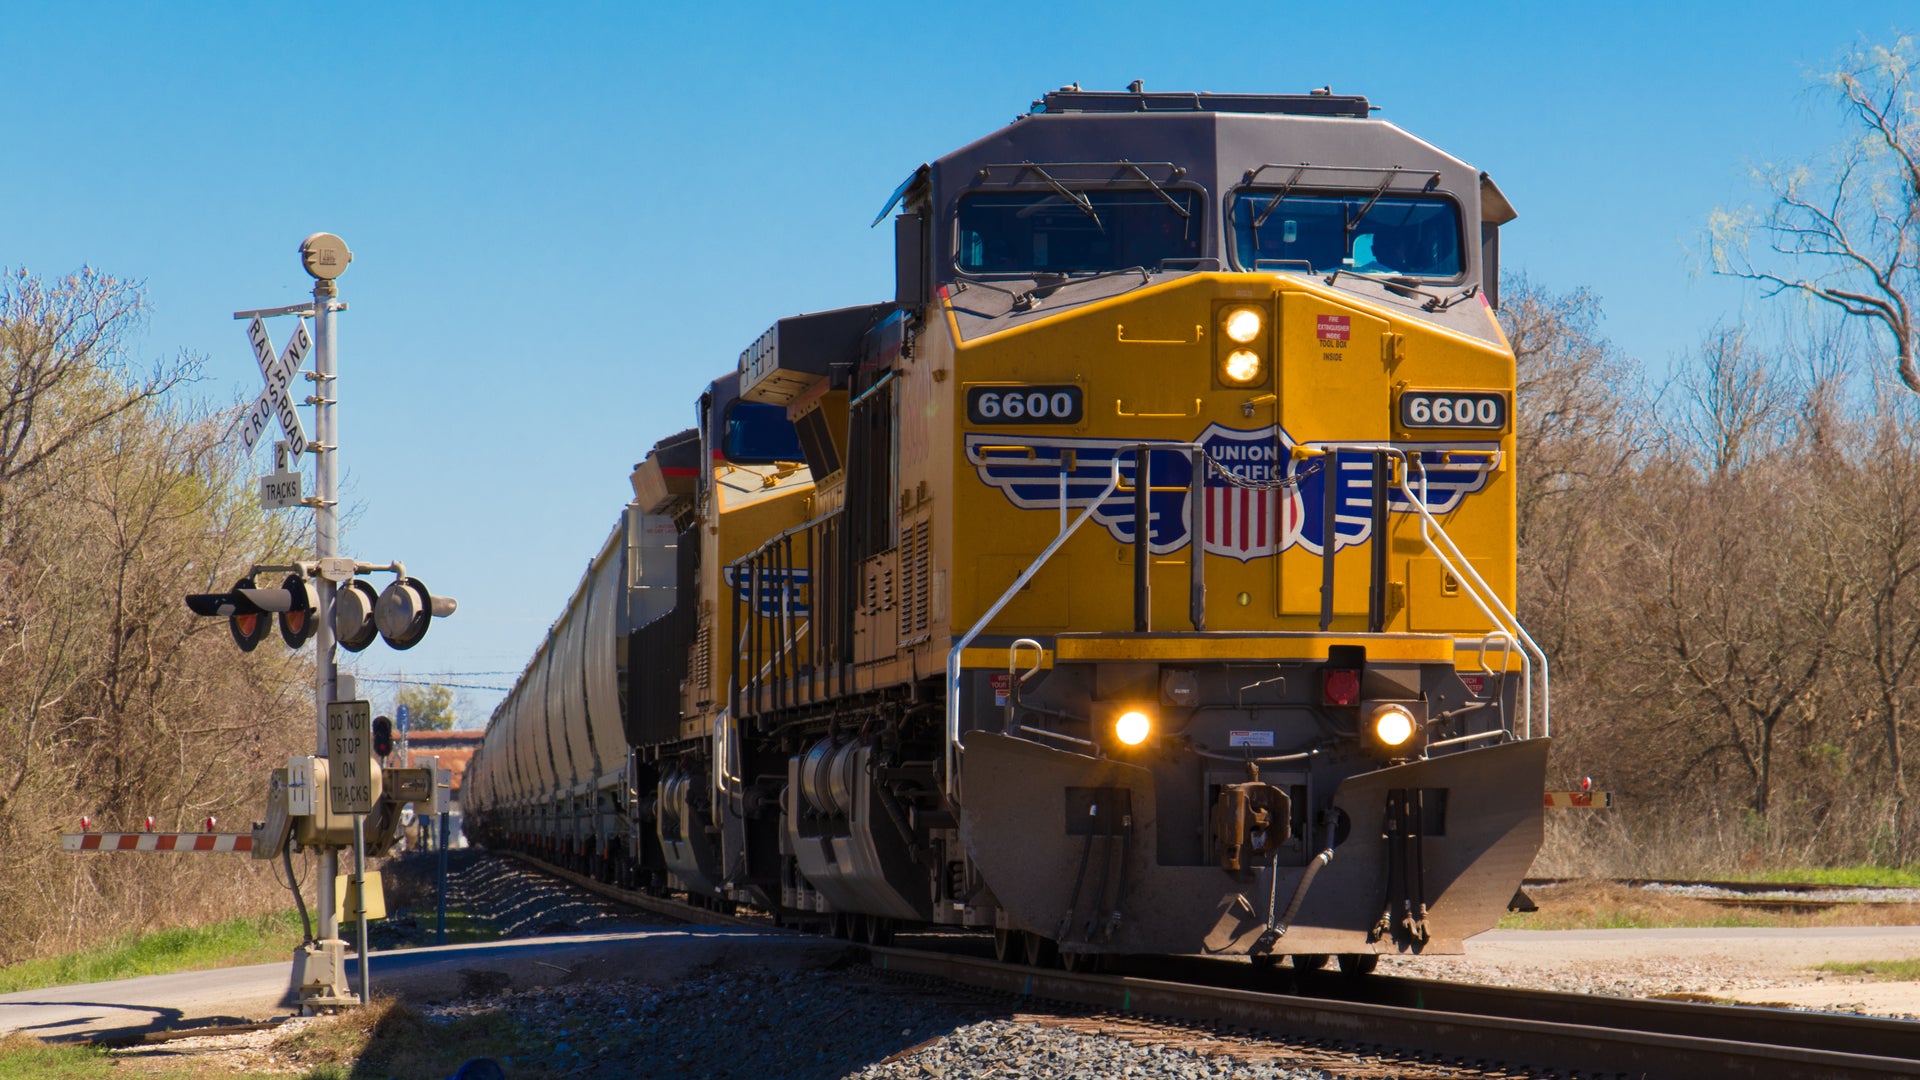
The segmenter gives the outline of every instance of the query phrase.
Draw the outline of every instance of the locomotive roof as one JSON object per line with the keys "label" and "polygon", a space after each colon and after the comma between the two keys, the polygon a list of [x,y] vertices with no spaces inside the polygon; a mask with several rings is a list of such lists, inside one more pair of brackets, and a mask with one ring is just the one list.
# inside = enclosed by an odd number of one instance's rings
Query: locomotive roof
{"label": "locomotive roof", "polygon": [[1367,117],[1372,108],[1365,96],[1333,95],[1328,87],[1305,95],[1260,94],[1215,94],[1204,92],[1145,92],[1137,87],[1124,92],[1083,91],[1076,84],[1047,94],[1033,103],[1033,113],[1092,112],[1164,112],[1193,111]]}
{"label": "locomotive roof", "polygon": [[[1302,186],[1372,187],[1390,170],[1436,177],[1427,187],[1453,193],[1466,212],[1478,217],[1481,173],[1472,166],[1384,120],[1370,119],[1366,98],[1323,95],[1234,95],[1061,92],[1046,94],[1035,111],[936,160],[931,167],[934,202],[946,213],[958,192],[987,183],[1046,183],[1030,166],[1101,164],[1141,166],[1153,182],[1202,186],[1217,201],[1263,166],[1310,166],[1313,174]],[[1269,167],[1258,180],[1280,186],[1287,174]],[[1107,174],[1116,180],[1130,179],[1130,170],[1114,169]]]}

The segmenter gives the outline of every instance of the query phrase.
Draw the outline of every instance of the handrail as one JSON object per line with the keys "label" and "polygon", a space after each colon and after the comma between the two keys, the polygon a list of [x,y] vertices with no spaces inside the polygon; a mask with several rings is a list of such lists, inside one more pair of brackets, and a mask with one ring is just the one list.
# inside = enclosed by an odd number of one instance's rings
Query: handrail
{"label": "handrail", "polygon": [[[1412,465],[1402,453],[1403,469],[1398,486],[1422,518],[1422,539],[1458,581],[1472,585],[1466,591],[1469,597],[1498,629],[1509,632],[1520,641],[1523,665],[1522,700],[1523,738],[1531,738],[1532,700],[1532,661],[1538,661],[1541,692],[1542,737],[1550,737],[1550,666],[1545,653],[1478,573],[1428,508],[1423,495],[1416,494],[1411,487]],[[1424,489],[1425,466],[1422,460],[1419,464]],[[1445,549],[1434,542],[1436,535]]]}
{"label": "handrail", "polygon": [[[1419,467],[1423,490],[1425,482],[1425,462],[1403,448],[1386,443],[1325,443],[1296,447],[1297,456],[1335,456],[1342,451],[1364,452],[1397,459],[1401,466],[1397,487],[1421,518],[1423,543],[1455,578],[1467,586],[1466,595],[1499,632],[1509,633],[1520,642],[1523,667],[1522,698],[1523,738],[1531,738],[1533,663],[1538,661],[1542,702],[1542,736],[1550,736],[1550,674],[1547,656],[1494,591],[1472,567],[1467,558],[1429,510],[1424,496],[1412,488],[1413,469]],[[1323,543],[1323,554],[1329,558],[1335,543]],[[1325,526],[1332,537],[1333,522],[1328,521]]]}
{"label": "handrail", "polygon": [[[1044,648],[1034,638],[1019,638],[1009,646],[1009,674],[1017,676],[1019,681],[1023,685],[1042,670],[1045,660]],[[1018,653],[1024,647],[1029,647],[1035,652],[1034,667],[1023,673],[1019,672],[1018,663]]]}
{"label": "handrail", "polygon": [[1040,554],[1033,562],[950,649],[947,661],[945,776],[946,792],[949,802],[956,806],[960,804],[956,753],[959,745],[961,714],[960,664],[964,649],[970,644],[1071,536],[1081,528],[1119,487],[1121,481],[1120,457],[1117,453],[1112,460],[1110,479],[1106,487]]}

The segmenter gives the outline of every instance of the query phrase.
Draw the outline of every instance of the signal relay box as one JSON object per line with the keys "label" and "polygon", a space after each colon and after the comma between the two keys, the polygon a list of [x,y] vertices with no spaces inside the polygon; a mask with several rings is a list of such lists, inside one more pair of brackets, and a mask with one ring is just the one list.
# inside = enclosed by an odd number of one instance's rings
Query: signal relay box
{"label": "signal relay box", "polygon": [[[265,820],[252,828],[254,859],[277,858],[290,839],[303,847],[351,847],[354,841],[354,815],[334,811],[329,797],[329,760],[310,755],[289,757],[287,767],[271,770]],[[433,770],[426,768],[381,769],[377,763],[372,766],[373,807],[365,819],[365,841],[369,852],[382,852],[396,841],[401,825],[401,809],[406,802],[424,802],[433,798]]]}

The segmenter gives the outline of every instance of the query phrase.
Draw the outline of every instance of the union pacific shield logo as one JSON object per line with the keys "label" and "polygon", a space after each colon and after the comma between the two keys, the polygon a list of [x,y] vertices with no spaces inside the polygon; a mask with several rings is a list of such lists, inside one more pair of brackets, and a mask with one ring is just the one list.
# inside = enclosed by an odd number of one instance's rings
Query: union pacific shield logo
{"label": "union pacific shield logo", "polygon": [[[1294,440],[1277,425],[1248,430],[1212,424],[1195,438],[1207,461],[1200,507],[1189,506],[1193,463],[1185,450],[1151,449],[1147,533],[1151,553],[1166,554],[1184,548],[1198,531],[1204,552],[1244,561],[1271,556],[1296,546],[1317,555],[1325,551],[1325,484],[1332,473],[1335,485],[1334,550],[1370,540],[1373,467],[1371,455],[1352,452],[1293,461]],[[1133,544],[1137,526],[1132,490],[1138,459],[1135,442],[1127,440],[968,434],[966,456],[982,480],[1023,510],[1078,511],[1098,503],[1091,518],[1118,542]],[[1400,448],[1421,466],[1426,505],[1436,514],[1444,514],[1487,483],[1484,455],[1449,460],[1448,450],[1497,450],[1497,444],[1401,444]],[[1396,486],[1387,497],[1388,512],[1411,513],[1414,506]],[[1122,488],[1101,500],[1117,460]]]}
{"label": "union pacific shield logo", "polygon": [[1290,468],[1293,444],[1276,425],[1256,431],[1239,431],[1215,425],[1210,426],[1198,441],[1209,463],[1203,489],[1202,525],[1203,551],[1244,561],[1272,555],[1298,542],[1303,521],[1302,504],[1298,480]]}

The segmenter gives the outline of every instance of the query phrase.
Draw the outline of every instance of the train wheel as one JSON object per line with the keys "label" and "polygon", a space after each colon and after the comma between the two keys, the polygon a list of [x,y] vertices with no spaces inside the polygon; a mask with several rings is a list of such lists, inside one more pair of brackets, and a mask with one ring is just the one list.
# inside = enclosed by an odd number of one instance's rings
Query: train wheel
{"label": "train wheel", "polygon": [[1020,940],[1021,932],[1016,930],[995,928],[992,932],[994,957],[1000,963],[1016,963],[1023,959],[1023,946]]}
{"label": "train wheel", "polygon": [[834,912],[829,915],[829,934],[836,938],[844,940],[851,940],[855,937],[852,917],[845,912]]}
{"label": "train wheel", "polygon": [[1062,950],[1057,953],[1060,968],[1072,973],[1097,973],[1104,967],[1105,955],[1087,952],[1074,952]]}
{"label": "train wheel", "polygon": [[866,916],[866,943],[878,947],[886,947],[892,945],[895,931],[894,920],[879,916]]}
{"label": "train wheel", "polygon": [[1053,940],[1031,933],[1023,933],[1025,958],[1027,965],[1035,967],[1052,967],[1056,961],[1058,955],[1057,946]]}
{"label": "train wheel", "polygon": [[1363,954],[1340,954],[1338,958],[1339,969],[1343,975],[1354,977],[1364,976],[1374,972],[1378,963],[1378,954],[1367,953]]}
{"label": "train wheel", "polygon": [[1250,956],[1250,960],[1255,970],[1264,973],[1276,971],[1280,966],[1281,956],[1274,954],[1259,954]]}
{"label": "train wheel", "polygon": [[[1326,968],[1330,958],[1328,954],[1294,954],[1291,959],[1293,966],[1299,971],[1316,971]],[[1344,967],[1346,957],[1342,956],[1342,966]]]}

